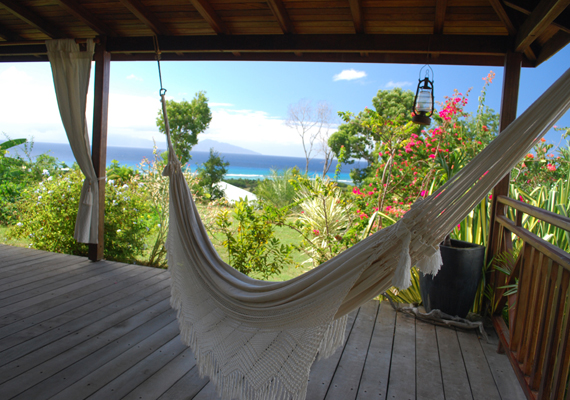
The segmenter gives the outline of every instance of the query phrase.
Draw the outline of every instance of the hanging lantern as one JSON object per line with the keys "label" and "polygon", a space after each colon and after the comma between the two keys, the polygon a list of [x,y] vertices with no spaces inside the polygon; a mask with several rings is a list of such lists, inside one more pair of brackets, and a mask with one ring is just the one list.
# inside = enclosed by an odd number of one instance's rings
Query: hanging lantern
{"label": "hanging lantern", "polygon": [[[424,125],[431,125],[431,116],[434,110],[433,79],[433,71],[429,65],[425,65],[420,71],[420,76],[414,102],[412,121],[417,124]],[[422,71],[425,67],[425,78],[421,78]],[[432,79],[430,81],[430,74]]]}

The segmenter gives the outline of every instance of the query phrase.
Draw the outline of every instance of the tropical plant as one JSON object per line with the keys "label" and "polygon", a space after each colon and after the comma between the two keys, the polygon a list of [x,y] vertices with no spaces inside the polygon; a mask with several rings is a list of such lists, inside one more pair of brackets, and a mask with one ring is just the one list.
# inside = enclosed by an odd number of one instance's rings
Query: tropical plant
{"label": "tropical plant", "polygon": [[383,295],[389,297],[393,301],[397,303],[411,304],[412,305],[417,306],[422,304],[419,283],[419,273],[417,267],[412,267],[411,274],[411,286],[404,290],[399,290],[398,288],[394,287],[389,288]]}
{"label": "tropical plant", "polygon": [[299,178],[299,169],[295,167],[283,170],[279,170],[271,169],[270,177],[267,177],[259,182],[255,190],[257,197],[272,204],[276,207],[282,208],[290,205],[295,201],[296,193],[294,182]]}
{"label": "tropical plant", "polygon": [[343,193],[334,182],[327,178],[323,179],[319,178],[312,180],[301,178],[297,182],[297,205],[301,209],[293,222],[289,222],[288,226],[297,231],[302,237],[302,243],[296,247],[310,258],[306,261],[316,266],[327,261],[355,243],[347,236],[355,218],[351,205],[347,203]]}

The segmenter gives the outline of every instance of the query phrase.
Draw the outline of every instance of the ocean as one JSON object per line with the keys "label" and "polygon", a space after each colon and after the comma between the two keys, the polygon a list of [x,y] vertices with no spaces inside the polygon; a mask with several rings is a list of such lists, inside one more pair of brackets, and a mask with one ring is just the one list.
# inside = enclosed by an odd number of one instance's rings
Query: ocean
{"label": "ocean", "polygon": [[[271,169],[281,170],[297,166],[304,173],[306,163],[305,158],[296,157],[274,156],[250,154],[220,153],[224,160],[229,162],[227,178],[261,179],[270,175]],[[111,164],[112,160],[117,160],[120,164],[135,168],[139,166],[143,158],[153,159],[153,149],[109,146],[107,150],[107,167]],[[35,142],[33,148],[31,156],[35,157],[40,154],[46,153],[71,166],[75,160],[68,144]],[[350,183],[349,171],[353,168],[364,167],[364,162],[355,161],[352,165],[342,164],[339,182]],[[197,167],[209,158],[209,152],[191,152],[192,156],[189,166],[193,172]],[[309,176],[322,175],[324,160],[320,159],[312,159],[309,165]],[[332,178],[337,164],[334,160],[332,165],[327,175]],[[15,150],[22,156],[22,150]],[[10,149],[13,154],[14,149]]]}

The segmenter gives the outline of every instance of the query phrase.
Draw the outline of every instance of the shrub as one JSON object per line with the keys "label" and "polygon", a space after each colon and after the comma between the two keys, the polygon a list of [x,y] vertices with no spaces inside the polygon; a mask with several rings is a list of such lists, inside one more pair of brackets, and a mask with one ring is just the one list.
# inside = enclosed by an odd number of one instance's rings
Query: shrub
{"label": "shrub", "polygon": [[[22,193],[22,197],[16,205],[18,212],[18,222],[11,232],[12,236],[19,238],[28,238],[32,247],[42,250],[86,256],[87,252],[87,245],[75,242],[73,236],[81,189],[84,176],[77,168],[67,173],[50,175],[37,184],[28,188]],[[138,180],[134,179],[127,184],[117,185],[113,180],[109,180],[106,187],[105,206],[105,259],[130,262],[143,251],[148,230],[147,226],[149,206]]]}
{"label": "shrub", "polygon": [[223,237],[222,245],[227,249],[230,265],[239,271],[248,275],[259,276],[266,279],[273,275],[279,274],[284,265],[294,265],[291,255],[294,246],[282,244],[275,235],[275,226],[282,226],[285,221],[285,212],[267,204],[262,204],[260,209],[256,209],[256,205],[250,203],[246,200],[240,200],[234,204],[233,214],[229,209],[222,209],[216,216],[216,224]]}

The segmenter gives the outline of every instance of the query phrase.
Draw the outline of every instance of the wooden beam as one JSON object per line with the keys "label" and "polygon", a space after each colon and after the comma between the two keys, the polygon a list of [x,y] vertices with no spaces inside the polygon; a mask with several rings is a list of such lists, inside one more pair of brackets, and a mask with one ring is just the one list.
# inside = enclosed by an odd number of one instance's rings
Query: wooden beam
{"label": "wooden beam", "polygon": [[64,37],[61,31],[56,28],[52,23],[46,21],[36,14],[32,12],[18,2],[13,0],[0,0],[0,4],[4,6],[8,11],[23,21],[39,30],[47,36],[51,38],[60,38]]}
{"label": "wooden beam", "polygon": [[561,30],[558,32],[543,45],[537,59],[537,66],[547,60],[567,45],[570,41],[570,34]]}
{"label": "wooden beam", "polygon": [[491,4],[497,15],[504,25],[508,32],[510,36],[516,36],[517,30],[514,25],[507,13],[500,0],[488,0]]}
{"label": "wooden beam", "polygon": [[364,34],[365,32],[363,17],[362,9],[360,0],[349,0],[350,7],[356,34]]}
{"label": "wooden beam", "polygon": [[168,27],[164,24],[145,6],[138,0],[120,0],[123,5],[134,15],[150,29],[157,35],[170,35],[171,33]]}
{"label": "wooden beam", "polygon": [[443,33],[443,28],[445,19],[447,4],[448,0],[436,0],[435,18],[434,27],[434,34],[439,34]]}
{"label": "wooden beam", "polygon": [[267,0],[267,2],[274,15],[277,19],[282,31],[286,34],[295,34],[296,32],[294,26],[284,5],[282,0]]}
{"label": "wooden beam", "polygon": [[[106,42],[104,36],[96,47],[95,57],[94,108],[93,121],[92,144],[92,161],[98,178],[105,178],[106,172],[107,130],[108,122],[108,110],[110,65],[111,55],[106,50]],[[105,179],[99,179],[99,225],[98,244],[89,244],[89,260],[96,261],[103,259],[104,247],[104,226],[105,204]]]}
{"label": "wooden beam", "polygon": [[108,35],[112,36],[116,33],[110,29],[107,25],[92,14],[86,9],[74,0],[56,0],[59,5],[71,14],[80,20],[88,26],[94,31],[100,35]]}
{"label": "wooden beam", "polygon": [[19,41],[23,41],[23,38],[21,37],[17,34],[8,29],[4,26],[0,24],[0,38],[6,41],[16,42]]}
{"label": "wooden beam", "polygon": [[522,25],[519,30],[515,42],[515,51],[521,52],[528,48],[533,41],[555,20],[564,9],[570,5],[570,0],[542,0],[536,7]]}
{"label": "wooden beam", "polygon": [[[506,37],[463,35],[357,35],[350,34],[342,35],[308,35],[243,35],[165,36],[161,37],[160,45],[162,52],[181,52],[186,53],[211,52],[215,53],[236,51],[242,53],[252,52],[259,53],[297,52],[304,53],[310,52],[321,53],[339,52],[374,53],[422,53],[425,61],[425,53],[429,44],[431,52],[445,54],[487,55],[504,56],[512,43],[510,38]],[[148,37],[117,37],[108,39],[107,45],[110,52],[115,53],[142,53],[155,51],[152,38]]]}
{"label": "wooden beam", "polygon": [[[566,8],[552,23],[551,25],[556,27],[570,34],[570,8]],[[506,6],[523,14],[527,15],[531,15],[531,9],[530,4],[514,3],[511,1],[504,1],[505,6]],[[497,0],[490,0],[495,1]]]}
{"label": "wooden beam", "polygon": [[207,0],[189,0],[199,13],[208,23],[214,31],[218,34],[231,34],[230,30],[215,11],[211,5]]}
{"label": "wooden beam", "polygon": [[[502,132],[510,123],[516,119],[522,59],[523,57],[522,53],[509,52],[505,55],[503,84],[500,111],[500,132]],[[496,215],[504,215],[504,206],[498,203],[499,196],[508,196],[510,181],[510,174],[508,174],[494,187],[491,208],[491,213],[489,237],[488,243],[490,247],[487,253],[487,263],[499,252],[500,229],[500,225],[496,220]]]}

